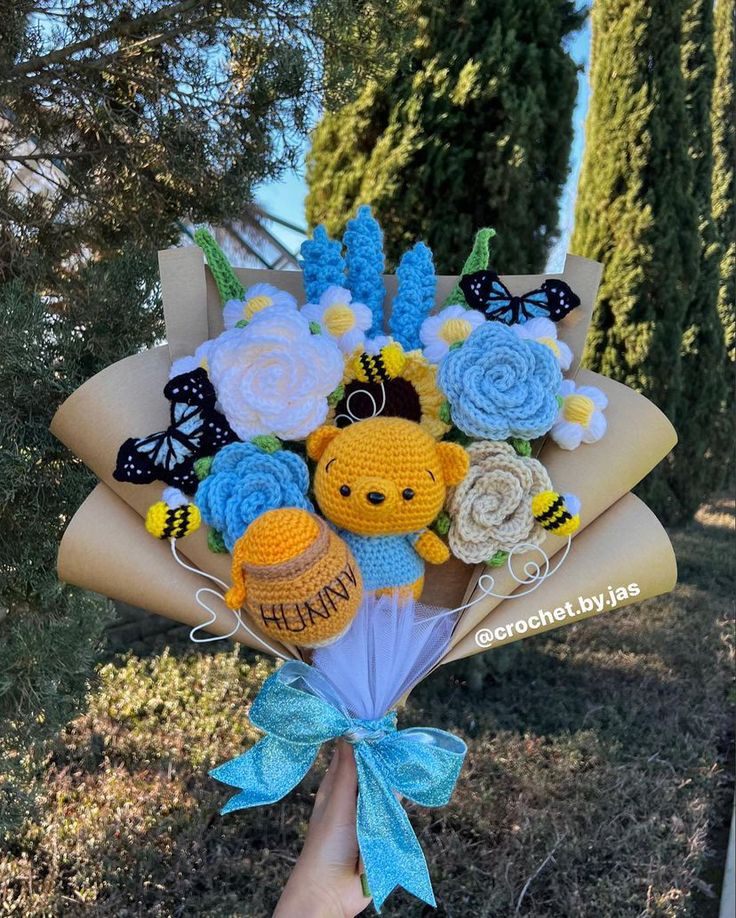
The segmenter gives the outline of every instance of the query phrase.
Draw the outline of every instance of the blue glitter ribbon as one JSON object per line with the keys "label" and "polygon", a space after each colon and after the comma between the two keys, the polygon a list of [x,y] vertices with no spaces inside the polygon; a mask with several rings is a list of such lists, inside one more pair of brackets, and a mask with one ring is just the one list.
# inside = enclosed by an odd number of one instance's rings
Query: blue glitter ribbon
{"label": "blue glitter ribbon", "polygon": [[240,790],[223,808],[222,813],[278,801],[294,788],[310,769],[322,743],[342,736],[354,746],[359,790],[357,805],[357,837],[369,886],[377,911],[397,884],[429,905],[436,905],[426,861],[407,816],[394,791],[423,806],[438,807],[449,802],[466,752],[465,742],[445,731],[429,728],[411,728],[397,731],[395,711],[377,720],[352,719],[330,682],[317,670],[299,661],[288,661],[264,683],[250,710],[250,721],[267,735],[248,751],[209,772],[215,779]]}

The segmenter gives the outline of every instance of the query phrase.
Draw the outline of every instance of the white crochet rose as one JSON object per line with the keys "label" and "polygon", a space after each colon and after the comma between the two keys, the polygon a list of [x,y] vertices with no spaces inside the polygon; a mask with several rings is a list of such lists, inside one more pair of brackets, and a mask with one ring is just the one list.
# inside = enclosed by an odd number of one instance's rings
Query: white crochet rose
{"label": "white crochet rose", "polygon": [[470,468],[465,478],[450,494],[448,509],[452,521],[449,533],[449,544],[454,555],[467,563],[477,563],[490,560],[497,551],[510,552],[514,547],[523,543],[538,545],[546,534],[533,517],[531,504],[534,494],[553,489],[547,470],[538,460],[518,455],[509,443],[494,441],[477,441],[466,447],[470,457]]}
{"label": "white crochet rose", "polygon": [[247,326],[226,331],[213,342],[207,355],[210,379],[217,393],[219,406],[236,434],[243,440],[270,433],[284,440],[301,440],[325,421],[328,411],[327,396],[341,383],[344,367],[343,357],[333,340],[325,335],[313,335],[304,316],[288,306],[273,306],[255,314]]}

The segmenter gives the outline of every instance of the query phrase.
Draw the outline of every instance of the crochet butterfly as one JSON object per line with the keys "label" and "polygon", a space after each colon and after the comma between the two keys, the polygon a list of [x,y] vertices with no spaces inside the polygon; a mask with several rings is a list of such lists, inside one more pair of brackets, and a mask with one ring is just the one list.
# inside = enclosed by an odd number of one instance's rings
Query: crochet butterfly
{"label": "crochet butterfly", "polygon": [[144,484],[159,480],[190,494],[196,491],[198,480],[194,470],[194,462],[199,458],[212,455],[224,446],[238,439],[225,418],[215,407],[216,393],[203,367],[172,378],[164,388],[164,395],[171,403],[170,413],[171,423],[167,429],[142,438],[129,438],[120,447],[113,476],[117,481]]}
{"label": "crochet butterfly", "polygon": [[507,325],[522,324],[533,318],[544,317],[558,322],[580,304],[580,299],[567,284],[560,280],[552,279],[544,281],[541,287],[519,296],[513,296],[494,271],[484,270],[461,276],[459,285],[469,306],[487,315],[490,320],[500,321]]}

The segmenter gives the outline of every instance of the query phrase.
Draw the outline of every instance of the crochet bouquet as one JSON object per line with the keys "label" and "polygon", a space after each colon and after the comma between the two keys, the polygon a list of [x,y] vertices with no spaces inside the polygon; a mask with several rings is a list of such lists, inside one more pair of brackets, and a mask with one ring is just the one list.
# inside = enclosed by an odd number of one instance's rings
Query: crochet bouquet
{"label": "crochet bouquet", "polygon": [[367,207],[361,207],[339,242],[320,227],[302,247],[302,272],[235,271],[206,230],[195,233],[197,246],[160,253],[168,344],[123,360],[89,381],[61,407],[52,429],[102,480],[66,529],[58,566],[62,579],[185,622],[197,642],[229,637],[286,661],[264,684],[248,716],[266,735],[252,750],[214,770],[213,776],[237,790],[224,811],[273,802],[286,794],[310,768],[321,743],[342,736],[354,745],[359,778],[358,837],[367,883],[378,909],[397,884],[434,905],[426,862],[396,793],[429,807],[448,802],[466,749],[458,737],[427,727],[396,730],[396,705],[427,673],[439,664],[666,591],[676,579],[672,550],[657,520],[629,491],[674,445],[673,429],[658,410],[631,389],[578,367],[600,275],[597,264],[569,256],[561,277],[501,277],[490,268],[493,230],[480,230],[458,279],[435,275],[431,251],[421,241],[403,255],[395,276],[385,276],[381,230]]}

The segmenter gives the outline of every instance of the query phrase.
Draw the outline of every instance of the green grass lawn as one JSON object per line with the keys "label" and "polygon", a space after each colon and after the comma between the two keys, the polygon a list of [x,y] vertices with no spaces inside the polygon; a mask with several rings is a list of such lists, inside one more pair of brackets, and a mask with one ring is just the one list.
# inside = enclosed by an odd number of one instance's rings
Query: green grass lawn
{"label": "green grass lawn", "polygon": [[[680,585],[672,595],[500,649],[481,692],[469,692],[459,665],[440,670],[413,694],[399,723],[435,725],[459,733],[470,748],[453,801],[444,810],[409,809],[429,862],[439,906],[435,912],[399,892],[384,907],[385,916],[532,916],[538,918],[717,915],[719,872],[733,787],[733,614],[730,557],[733,550],[733,510],[725,501],[702,510],[696,523],[672,534],[680,565]],[[269,916],[298,852],[325,755],[314,773],[280,805],[220,817],[216,812],[229,793],[205,775],[208,767],[240,752],[257,738],[247,721],[248,706],[273,664],[240,651],[210,654],[177,651],[146,659],[130,656],[105,664],[86,713],[70,725],[47,764],[42,814],[0,857],[0,914],[30,916]]]}

